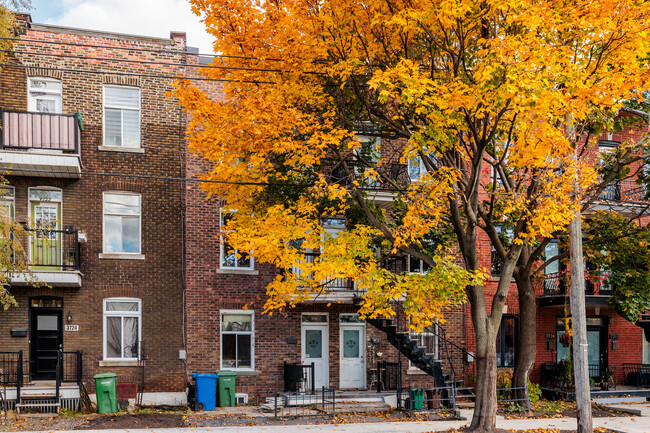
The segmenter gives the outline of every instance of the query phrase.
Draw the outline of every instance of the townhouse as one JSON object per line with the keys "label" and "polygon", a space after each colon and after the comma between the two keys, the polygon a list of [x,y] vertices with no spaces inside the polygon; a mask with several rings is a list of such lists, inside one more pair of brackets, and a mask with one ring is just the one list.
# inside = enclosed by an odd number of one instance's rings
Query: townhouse
{"label": "townhouse", "polygon": [[[75,406],[79,396],[78,383],[93,393],[93,373],[117,372],[117,382],[136,383],[144,403],[173,404],[185,402],[185,367],[183,359],[183,187],[166,179],[183,177],[184,148],[182,115],[176,101],[167,97],[173,77],[182,73],[186,54],[185,34],[172,32],[169,39],[118,34],[32,23],[29,15],[18,15],[20,28],[15,45],[0,73],[0,166],[8,183],[2,186],[3,210],[25,227],[21,242],[40,287],[33,287],[25,275],[12,275],[10,290],[19,304],[0,315],[0,361],[5,384],[15,382],[7,397],[19,405],[49,404]],[[29,390],[38,388],[41,399],[37,400]]]}

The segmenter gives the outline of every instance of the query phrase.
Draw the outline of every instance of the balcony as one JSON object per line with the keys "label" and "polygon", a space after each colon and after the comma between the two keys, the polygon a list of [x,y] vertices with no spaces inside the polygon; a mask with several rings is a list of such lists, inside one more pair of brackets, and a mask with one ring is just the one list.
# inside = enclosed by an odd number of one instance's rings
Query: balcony
{"label": "balcony", "polygon": [[647,206],[650,201],[646,196],[647,189],[645,185],[638,184],[633,180],[620,180],[611,183],[600,193],[599,198],[591,207],[591,211],[612,211],[625,214],[628,213],[636,214],[646,211]]}
{"label": "balcony", "polygon": [[79,178],[81,170],[80,151],[80,125],[76,115],[70,115],[0,110],[1,126],[0,141],[0,168],[4,170],[10,175],[58,178]]}
{"label": "balcony", "polygon": [[[321,282],[321,293],[311,295],[310,302],[352,302],[357,294],[355,290],[354,283],[351,279],[343,278],[331,278]],[[314,263],[320,255],[318,252],[304,253],[304,263]],[[299,278],[302,277],[305,271],[298,268],[294,267],[293,271]]]}
{"label": "balcony", "polygon": [[[544,279],[537,279],[535,282],[535,294],[539,301],[539,307],[558,305],[564,305],[566,298],[570,296],[570,273],[566,271],[546,274]],[[585,290],[586,304],[590,306],[607,306],[609,297],[612,295],[612,289],[606,284],[607,278],[607,273],[600,276],[593,276],[585,269]]]}
{"label": "balcony", "polygon": [[[34,229],[25,229],[18,234],[17,242],[27,256],[34,279],[53,287],[81,287],[80,258],[80,248],[78,231],[67,226],[66,230]],[[32,283],[30,275],[15,273],[11,281],[12,286],[26,286]]]}
{"label": "balcony", "polygon": [[[388,182],[381,181],[385,178],[393,180],[400,188],[406,189],[410,183],[407,164],[392,163],[388,163],[377,167],[377,170],[382,177],[381,179],[373,180],[367,180],[363,183],[362,188],[365,192],[368,198],[372,200],[380,208],[390,208],[396,196],[394,187]],[[329,180],[334,183],[337,183],[343,186],[351,186],[352,180],[347,174],[342,164],[335,164],[332,160],[333,166],[325,167],[329,172]],[[354,168],[359,173],[363,170],[353,160],[348,161],[349,166]]]}

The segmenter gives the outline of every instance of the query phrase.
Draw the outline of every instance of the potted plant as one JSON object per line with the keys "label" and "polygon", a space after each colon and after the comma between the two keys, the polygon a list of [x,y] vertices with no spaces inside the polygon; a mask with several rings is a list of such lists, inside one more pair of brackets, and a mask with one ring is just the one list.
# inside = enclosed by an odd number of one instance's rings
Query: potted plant
{"label": "potted plant", "polygon": [[601,378],[601,389],[605,391],[609,389],[610,380],[611,380],[613,376],[613,372],[610,368],[606,368],[602,371]]}

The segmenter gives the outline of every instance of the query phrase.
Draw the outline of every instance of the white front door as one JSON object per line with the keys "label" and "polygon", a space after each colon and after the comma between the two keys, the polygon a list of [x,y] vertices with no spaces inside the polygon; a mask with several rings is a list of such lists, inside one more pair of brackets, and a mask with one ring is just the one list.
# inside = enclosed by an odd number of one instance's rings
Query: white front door
{"label": "white front door", "polygon": [[340,323],[340,389],[347,389],[353,388],[362,389],[366,389],[365,338],[366,329],[364,323]]}
{"label": "white front door", "polygon": [[[303,322],[301,327],[302,355],[302,363],[307,365],[314,364],[314,389],[317,390],[324,386],[329,388],[329,344],[328,323],[307,323]],[[311,378],[307,377],[307,387],[311,389]]]}

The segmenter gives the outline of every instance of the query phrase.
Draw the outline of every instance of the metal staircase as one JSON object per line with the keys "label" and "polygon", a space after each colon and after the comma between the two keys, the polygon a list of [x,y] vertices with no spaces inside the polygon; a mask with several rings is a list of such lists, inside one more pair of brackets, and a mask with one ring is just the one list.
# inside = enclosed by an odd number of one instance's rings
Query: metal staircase
{"label": "metal staircase", "polygon": [[454,378],[444,374],[441,360],[435,359],[434,355],[425,353],[425,348],[418,345],[418,341],[410,336],[408,332],[399,332],[397,326],[392,319],[380,318],[371,319],[367,317],[366,322],[383,332],[387,335],[387,341],[403,354],[413,365],[434,378],[437,387],[441,387],[448,386],[450,378],[453,383]]}

